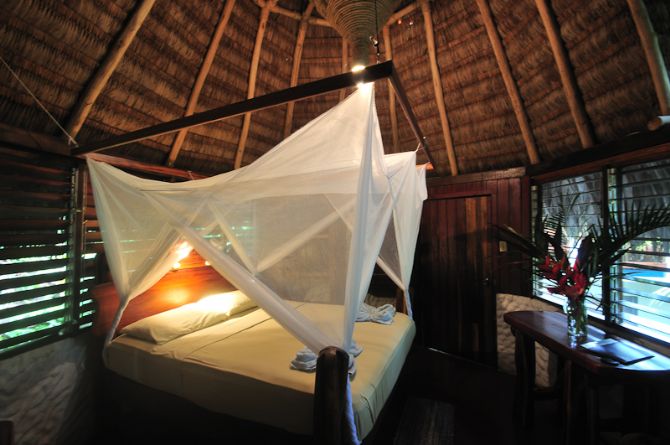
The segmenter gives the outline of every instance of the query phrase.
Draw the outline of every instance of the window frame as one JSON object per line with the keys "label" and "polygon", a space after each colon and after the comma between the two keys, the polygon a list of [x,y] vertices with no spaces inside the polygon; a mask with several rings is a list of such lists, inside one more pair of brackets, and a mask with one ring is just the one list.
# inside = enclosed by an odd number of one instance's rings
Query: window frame
{"label": "window frame", "polygon": [[[618,206],[623,200],[622,195],[622,169],[651,162],[669,160],[668,154],[663,152],[664,156],[644,156],[626,161],[598,163],[599,165],[590,166],[586,164],[560,170],[544,175],[531,176],[531,210],[530,214],[531,222],[530,228],[534,227],[535,214],[542,208],[542,185],[566,179],[580,177],[598,172],[601,174],[601,198],[599,203],[603,224],[606,229],[610,210],[610,203],[614,200]],[[612,314],[612,308],[616,305],[612,305],[612,281],[617,278],[611,275],[609,279],[601,279],[600,283],[602,287],[602,318],[589,311],[589,322],[605,327],[610,331],[624,338],[639,339],[652,345],[656,344],[663,348],[670,348],[670,341],[652,335],[622,324],[617,318],[616,312]],[[557,307],[561,307],[560,298],[546,298],[536,292],[537,280],[533,275],[532,289],[536,297]],[[617,266],[613,266],[609,272],[613,274]],[[609,196],[612,190],[616,196]],[[614,187],[610,182],[614,180]],[[605,271],[601,271],[603,277]]]}

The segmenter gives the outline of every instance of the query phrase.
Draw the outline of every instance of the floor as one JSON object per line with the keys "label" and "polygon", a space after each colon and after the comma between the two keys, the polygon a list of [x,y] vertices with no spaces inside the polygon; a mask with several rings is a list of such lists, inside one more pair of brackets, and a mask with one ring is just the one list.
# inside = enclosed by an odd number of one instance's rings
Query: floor
{"label": "floor", "polygon": [[452,405],[454,409],[454,445],[516,445],[533,444],[552,445],[561,443],[562,434],[558,414],[558,405],[553,399],[536,403],[536,420],[533,428],[521,431],[515,429],[513,419],[514,377],[500,373],[490,367],[454,356],[431,350],[416,350],[410,356],[393,400],[384,413],[382,428],[386,428],[387,432],[383,437],[375,437],[374,444],[392,443],[394,438],[398,433],[393,426],[400,424],[399,419],[402,414],[402,407],[405,397],[416,397],[441,401]]}
{"label": "floor", "polygon": [[[528,431],[515,431],[512,419],[514,377],[498,373],[495,369],[457,357],[431,350],[419,349],[411,352],[402,375],[392,396],[366,445],[393,444],[396,437],[401,435],[398,429],[401,424],[403,410],[409,397],[438,401],[451,405],[454,419],[453,434],[453,445],[518,445],[533,444],[552,445],[560,443],[561,433],[556,402],[538,402],[535,427]],[[154,443],[156,439],[163,444],[207,444],[211,443],[280,444],[312,443],[309,438],[292,436],[275,430],[264,430],[255,424],[236,426],[236,432],[230,434],[217,418],[209,418],[208,414],[195,408],[188,420],[162,415],[152,419],[129,412],[113,413],[108,419],[116,419],[102,426],[100,433],[90,444],[98,445]],[[160,400],[151,400],[152,404],[160,404]]]}

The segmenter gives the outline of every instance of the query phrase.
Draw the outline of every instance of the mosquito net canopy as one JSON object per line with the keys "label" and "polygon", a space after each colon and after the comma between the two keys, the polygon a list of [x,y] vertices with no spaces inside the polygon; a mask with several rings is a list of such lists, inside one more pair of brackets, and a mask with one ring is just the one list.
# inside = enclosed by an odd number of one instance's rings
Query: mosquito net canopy
{"label": "mosquito net canopy", "polygon": [[[251,298],[315,353],[330,345],[350,350],[354,321],[377,262],[400,287],[406,290],[409,282],[422,205],[426,196],[425,169],[416,167],[415,152],[408,152],[384,156],[372,85],[364,85],[339,105],[312,121],[249,166],[210,178],[179,183],[168,183],[138,178],[105,164],[88,159],[94,195],[108,262],[121,302],[114,324],[108,336],[109,341],[128,302],[149,288],[171,269],[181,245],[186,241],[222,275]],[[323,303],[324,310],[310,319],[293,307],[295,301]]]}

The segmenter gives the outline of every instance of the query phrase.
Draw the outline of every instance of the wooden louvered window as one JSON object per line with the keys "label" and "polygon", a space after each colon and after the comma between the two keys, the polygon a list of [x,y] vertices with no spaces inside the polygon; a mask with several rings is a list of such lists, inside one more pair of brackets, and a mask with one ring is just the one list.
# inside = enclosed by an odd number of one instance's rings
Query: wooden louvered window
{"label": "wooden louvered window", "polygon": [[[577,244],[591,225],[610,212],[624,213],[640,206],[670,207],[670,159],[603,170],[599,172],[548,182],[535,187],[534,212],[540,211],[544,216],[556,214],[561,208],[566,212],[564,233],[566,247],[575,257]],[[590,290],[590,294],[606,305],[600,305],[587,301],[590,315],[659,340],[670,342],[670,227],[665,227],[643,234],[628,245],[629,251],[610,271],[612,277],[608,283],[597,282]],[[562,305],[562,297],[548,293],[542,280],[536,279],[534,286],[536,295]]]}
{"label": "wooden louvered window", "polygon": [[[582,176],[567,178],[544,184],[536,189],[536,202],[541,210],[543,218],[552,217],[563,211],[564,217],[563,237],[564,249],[568,254],[572,263],[576,257],[580,240],[587,234],[590,227],[598,222],[601,216],[602,191],[602,172],[596,172]],[[549,285],[548,281],[541,279],[536,279],[534,284],[535,294],[545,299],[561,305],[565,304],[565,298],[560,295],[549,293],[546,289]],[[602,318],[602,312],[593,299],[588,299],[586,303],[590,314]],[[602,297],[602,287],[600,282],[596,282],[589,290],[590,295],[599,301]]]}
{"label": "wooden louvered window", "polygon": [[92,317],[92,302],[81,295],[87,290],[79,284],[86,279],[86,273],[82,274],[82,232],[74,228],[81,227],[81,216],[77,209],[83,195],[77,184],[81,182],[76,164],[71,160],[9,149],[0,147],[0,358],[70,335],[89,325]]}
{"label": "wooden louvered window", "polygon": [[[611,279],[612,303],[612,318],[619,324],[670,343],[670,227],[664,227],[646,233],[629,244],[629,251],[612,271],[615,278]],[[622,168],[611,175],[609,196],[612,210],[618,212],[631,211],[633,205],[664,207],[670,206],[670,159]]]}

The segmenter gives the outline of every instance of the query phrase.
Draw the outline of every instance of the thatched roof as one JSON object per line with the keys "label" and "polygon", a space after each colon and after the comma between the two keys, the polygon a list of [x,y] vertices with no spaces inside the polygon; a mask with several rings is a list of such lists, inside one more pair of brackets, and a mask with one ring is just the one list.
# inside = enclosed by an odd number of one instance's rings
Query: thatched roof
{"label": "thatched roof", "polygon": [[[397,9],[407,12],[389,23],[390,42],[385,42],[379,29],[380,62],[385,60],[388,45],[411,105],[428,140],[438,172],[450,173],[447,140],[450,136],[459,174],[528,165],[533,145],[543,162],[584,148],[584,134],[590,134],[594,144],[616,140],[632,132],[643,131],[648,121],[662,111],[630,4],[644,3],[659,41],[664,67],[670,60],[670,4],[663,0],[435,0],[403,0]],[[91,107],[76,138],[79,143],[90,142],[183,116],[227,0],[156,0]],[[0,5],[0,55],[62,124],[71,119],[86,89],[110,53],[143,0],[86,1],[32,0],[4,0]],[[214,174],[232,169],[239,146],[245,145],[241,165],[247,165],[283,139],[288,106],[284,105],[251,114],[247,138],[242,144],[244,120],[242,116],[189,130],[175,160],[175,167]],[[195,107],[195,113],[248,98],[254,49],[265,0],[236,0]],[[295,46],[308,0],[281,0],[270,12],[261,43],[254,96],[290,87]],[[310,5],[297,79],[298,84],[338,74],[350,68],[351,45],[343,61],[343,40]],[[39,133],[62,134],[4,67],[0,65],[0,122]],[[576,102],[585,115],[581,134],[549,39],[548,28],[538,8],[547,3],[576,86]],[[165,165],[176,138],[175,133],[105,151],[109,154]],[[339,92],[297,102],[289,126],[292,132],[342,99]],[[386,151],[395,151],[387,82],[377,82],[377,105]],[[398,151],[414,150],[418,144],[397,103]],[[436,62],[446,115],[441,115],[433,81],[426,18],[431,20]],[[486,8],[493,18],[493,28],[486,28]],[[511,84],[502,77],[507,60]],[[501,43],[502,53],[495,53],[495,38]],[[528,123],[528,133],[521,131],[524,117]],[[521,105],[515,109],[514,89]]]}

